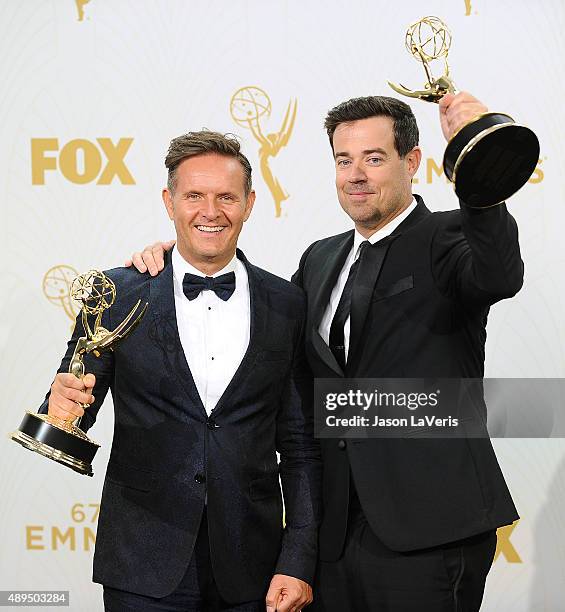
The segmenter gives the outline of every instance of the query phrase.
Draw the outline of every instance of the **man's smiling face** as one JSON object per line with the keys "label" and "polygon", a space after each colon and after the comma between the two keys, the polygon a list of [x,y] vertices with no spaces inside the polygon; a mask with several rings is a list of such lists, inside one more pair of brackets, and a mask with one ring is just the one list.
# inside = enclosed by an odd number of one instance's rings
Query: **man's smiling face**
{"label": "man's smiling face", "polygon": [[185,159],[178,166],[176,172],[176,186],[173,193],[168,189],[163,189],[163,199],[170,218],[174,222],[177,236],[177,248],[182,257],[195,267],[209,275],[222,268],[234,257],[238,238],[244,223],[250,215],[255,198],[255,192],[245,193],[245,174],[242,166],[236,158],[214,153],[207,153]]}

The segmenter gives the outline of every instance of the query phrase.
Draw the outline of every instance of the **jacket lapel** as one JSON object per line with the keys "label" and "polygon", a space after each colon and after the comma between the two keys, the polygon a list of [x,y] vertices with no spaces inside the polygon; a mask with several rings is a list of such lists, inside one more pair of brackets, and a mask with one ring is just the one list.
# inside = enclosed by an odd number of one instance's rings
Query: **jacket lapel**
{"label": "jacket lapel", "polygon": [[323,260],[310,285],[315,287],[314,291],[309,290],[308,299],[312,304],[311,312],[313,326],[317,330],[330,300],[331,293],[337,281],[346,259],[352,248],[354,232],[351,231],[339,236],[340,240],[329,245],[327,256]]}
{"label": "jacket lapel", "polygon": [[336,284],[340,273],[352,248],[354,232],[350,231],[340,236],[337,242],[332,241],[328,246],[328,252],[314,278],[308,285],[316,289],[310,289],[308,293],[308,301],[312,303],[310,310],[311,316],[311,343],[319,358],[339,376],[343,377],[344,373],[329,347],[318,332],[319,326],[330,300],[332,291]]}
{"label": "jacket lapel", "polygon": [[426,217],[432,214],[425,204],[421,196],[417,194],[413,194],[417,204],[415,208],[409,216],[392,232],[391,236],[397,236],[405,232]]}
{"label": "jacket lapel", "polygon": [[150,332],[151,341],[163,352],[165,363],[176,377],[179,384],[188,396],[192,404],[206,417],[206,412],[196,386],[180,341],[174,298],[173,273],[173,268],[170,255],[167,256],[165,269],[150,282],[150,302],[152,306],[152,318]]}
{"label": "jacket lapel", "polygon": [[250,300],[250,337],[248,346],[243,358],[229,383],[221,396],[212,412],[216,414],[222,410],[228,398],[239,388],[241,388],[241,380],[253,365],[258,351],[262,344],[262,338],[266,335],[268,313],[265,305],[265,301],[262,297],[262,285],[263,277],[259,269],[249,263],[249,262],[241,250],[237,249],[237,256],[245,265],[248,276]]}
{"label": "jacket lapel", "polygon": [[360,262],[353,287],[351,303],[350,320],[350,337],[347,363],[346,367],[348,371],[352,371],[356,354],[361,343],[362,332],[371,302],[371,298],[389,248],[397,235],[392,235],[383,239],[366,249],[364,256]]}
{"label": "jacket lapel", "polygon": [[353,289],[350,319],[350,338],[347,365],[348,372],[355,372],[355,365],[359,352],[359,348],[362,343],[362,334],[365,322],[371,303],[371,299],[389,248],[393,241],[431,213],[424,203],[423,199],[419,195],[414,194],[417,204],[412,212],[389,236],[384,238],[367,249],[365,256],[360,263]]}

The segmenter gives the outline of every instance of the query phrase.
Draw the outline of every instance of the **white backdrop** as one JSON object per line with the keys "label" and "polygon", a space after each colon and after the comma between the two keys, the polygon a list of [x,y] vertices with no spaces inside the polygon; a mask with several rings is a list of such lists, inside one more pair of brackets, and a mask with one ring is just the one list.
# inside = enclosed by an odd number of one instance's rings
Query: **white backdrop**
{"label": "white backdrop", "polygon": [[[501,377],[565,377],[563,208],[564,156],[560,149],[565,117],[563,76],[565,5],[557,0],[436,0],[401,2],[378,0],[206,0],[0,0],[0,162],[1,242],[5,263],[1,281],[0,328],[1,413],[5,434],[17,427],[26,409],[36,410],[48,388],[65,346],[71,322],[65,311],[63,265],[81,271],[118,266],[134,249],[174,234],[159,197],[166,178],[163,160],[170,138],[201,127],[238,133],[253,166],[257,203],[240,241],[251,261],[289,278],[304,248],[314,240],[351,227],[336,201],[329,145],[321,124],[327,110],[346,98],[374,94],[394,95],[385,82],[389,79],[420,89],[424,71],[403,49],[406,26],[426,13],[443,17],[454,35],[450,63],[457,85],[535,129],[541,143],[540,161],[532,179],[508,204],[518,221],[526,270],[525,286],[518,296],[493,307],[488,326],[487,375]],[[91,480],[25,451],[5,438],[0,445],[0,589],[70,589],[72,610],[102,610],[101,588],[90,581],[95,516],[112,438],[112,403],[108,400],[90,436],[102,444]],[[522,519],[500,534],[501,547],[488,581],[484,610],[500,612],[565,611],[565,440],[498,440],[494,443]],[[288,196],[277,219],[271,191],[260,170],[260,145],[250,130],[233,121],[229,100],[242,86],[259,88],[270,97],[271,113],[260,117],[263,134],[279,133],[290,102],[296,100],[296,119],[287,144],[267,163]],[[441,161],[444,147],[435,106],[415,100],[412,104],[419,121],[424,158],[415,189],[435,211],[457,206],[450,185],[433,170]]]}

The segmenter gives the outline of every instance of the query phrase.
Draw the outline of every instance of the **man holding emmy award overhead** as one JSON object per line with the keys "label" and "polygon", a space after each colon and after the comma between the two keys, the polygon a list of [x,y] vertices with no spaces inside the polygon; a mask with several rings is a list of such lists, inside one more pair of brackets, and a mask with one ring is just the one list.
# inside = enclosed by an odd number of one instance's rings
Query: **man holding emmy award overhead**
{"label": "man holding emmy award overhead", "polygon": [[[461,202],[460,210],[431,213],[420,196],[412,194],[411,181],[421,161],[416,120],[408,104],[393,98],[378,96],[348,100],[329,111],[325,123],[335,160],[338,200],[355,225],[355,230],[318,241],[307,249],[292,280],[307,291],[308,305],[306,349],[315,378],[481,378],[484,373],[485,326],[490,305],[515,294],[521,287],[523,270],[515,222],[504,205],[473,210]],[[323,510],[315,608],[323,611],[364,610],[407,612],[472,612],[480,609],[486,578],[496,549],[496,527],[512,523],[518,516],[489,439],[323,439]],[[439,103],[441,127],[447,140],[468,120],[487,111],[484,105],[468,93],[446,94]]]}
{"label": "man holding emmy award overhead", "polygon": [[[391,84],[397,92],[438,104],[441,128],[448,143],[444,159],[445,174],[454,182],[460,209],[447,212],[431,212],[420,196],[412,193],[412,180],[421,161],[418,127],[410,106],[395,98],[375,96],[347,100],[329,111],[325,124],[335,162],[337,195],[341,206],[354,223],[354,229],[313,243],[303,254],[292,282],[306,290],[308,309],[305,348],[314,377],[321,379],[483,379],[486,327],[490,306],[515,294],[522,287],[523,271],[516,224],[503,202],[527,181],[537,162],[540,147],[535,134],[503,113],[489,113],[484,104],[468,93],[456,91],[446,61],[451,35],[439,18],[427,17],[412,25],[407,34],[407,50],[425,65],[428,82],[419,92]],[[323,473],[323,509],[314,608],[321,611],[430,612],[475,612],[480,609],[486,580],[496,549],[496,529],[519,518],[488,436],[453,439],[425,437],[365,438],[322,439]],[[133,256],[135,266],[156,275],[162,267],[165,244],[158,243]],[[426,63],[445,56],[445,74],[434,80]],[[486,421],[484,400],[480,417]]]}
{"label": "man holding emmy award overhead", "polygon": [[[167,153],[168,183],[162,198],[176,230],[176,244],[162,274],[154,278],[131,269],[115,269],[105,273],[116,285],[116,300],[100,321],[105,329],[114,329],[137,299],[148,303],[146,312],[135,329],[112,350],[96,358],[89,354],[84,357],[85,376],[81,380],[67,370],[83,326],[80,317],[59,371],[40,411],[69,421],[82,416],[81,427],[86,432],[92,425],[109,388],[112,392],[115,414],[114,437],[102,497],[94,559],[94,581],[103,584],[105,608],[110,612],[177,611],[296,611],[311,602],[317,550],[321,460],[312,430],[311,376],[304,359],[305,300],[302,289],[251,264],[237,248],[238,236],[253,207],[255,195],[251,187],[251,166],[234,138],[204,130],[174,138]],[[284,494],[286,524],[284,528],[279,476]]]}

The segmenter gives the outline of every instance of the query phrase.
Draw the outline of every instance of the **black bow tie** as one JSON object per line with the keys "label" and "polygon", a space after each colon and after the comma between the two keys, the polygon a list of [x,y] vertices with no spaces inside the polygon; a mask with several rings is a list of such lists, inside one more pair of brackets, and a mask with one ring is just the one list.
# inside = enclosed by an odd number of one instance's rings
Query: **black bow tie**
{"label": "black bow tie", "polygon": [[193,300],[204,290],[213,290],[217,296],[225,302],[231,297],[235,290],[235,274],[233,271],[217,277],[203,277],[186,273],[183,280],[183,291],[185,295],[189,300]]}

